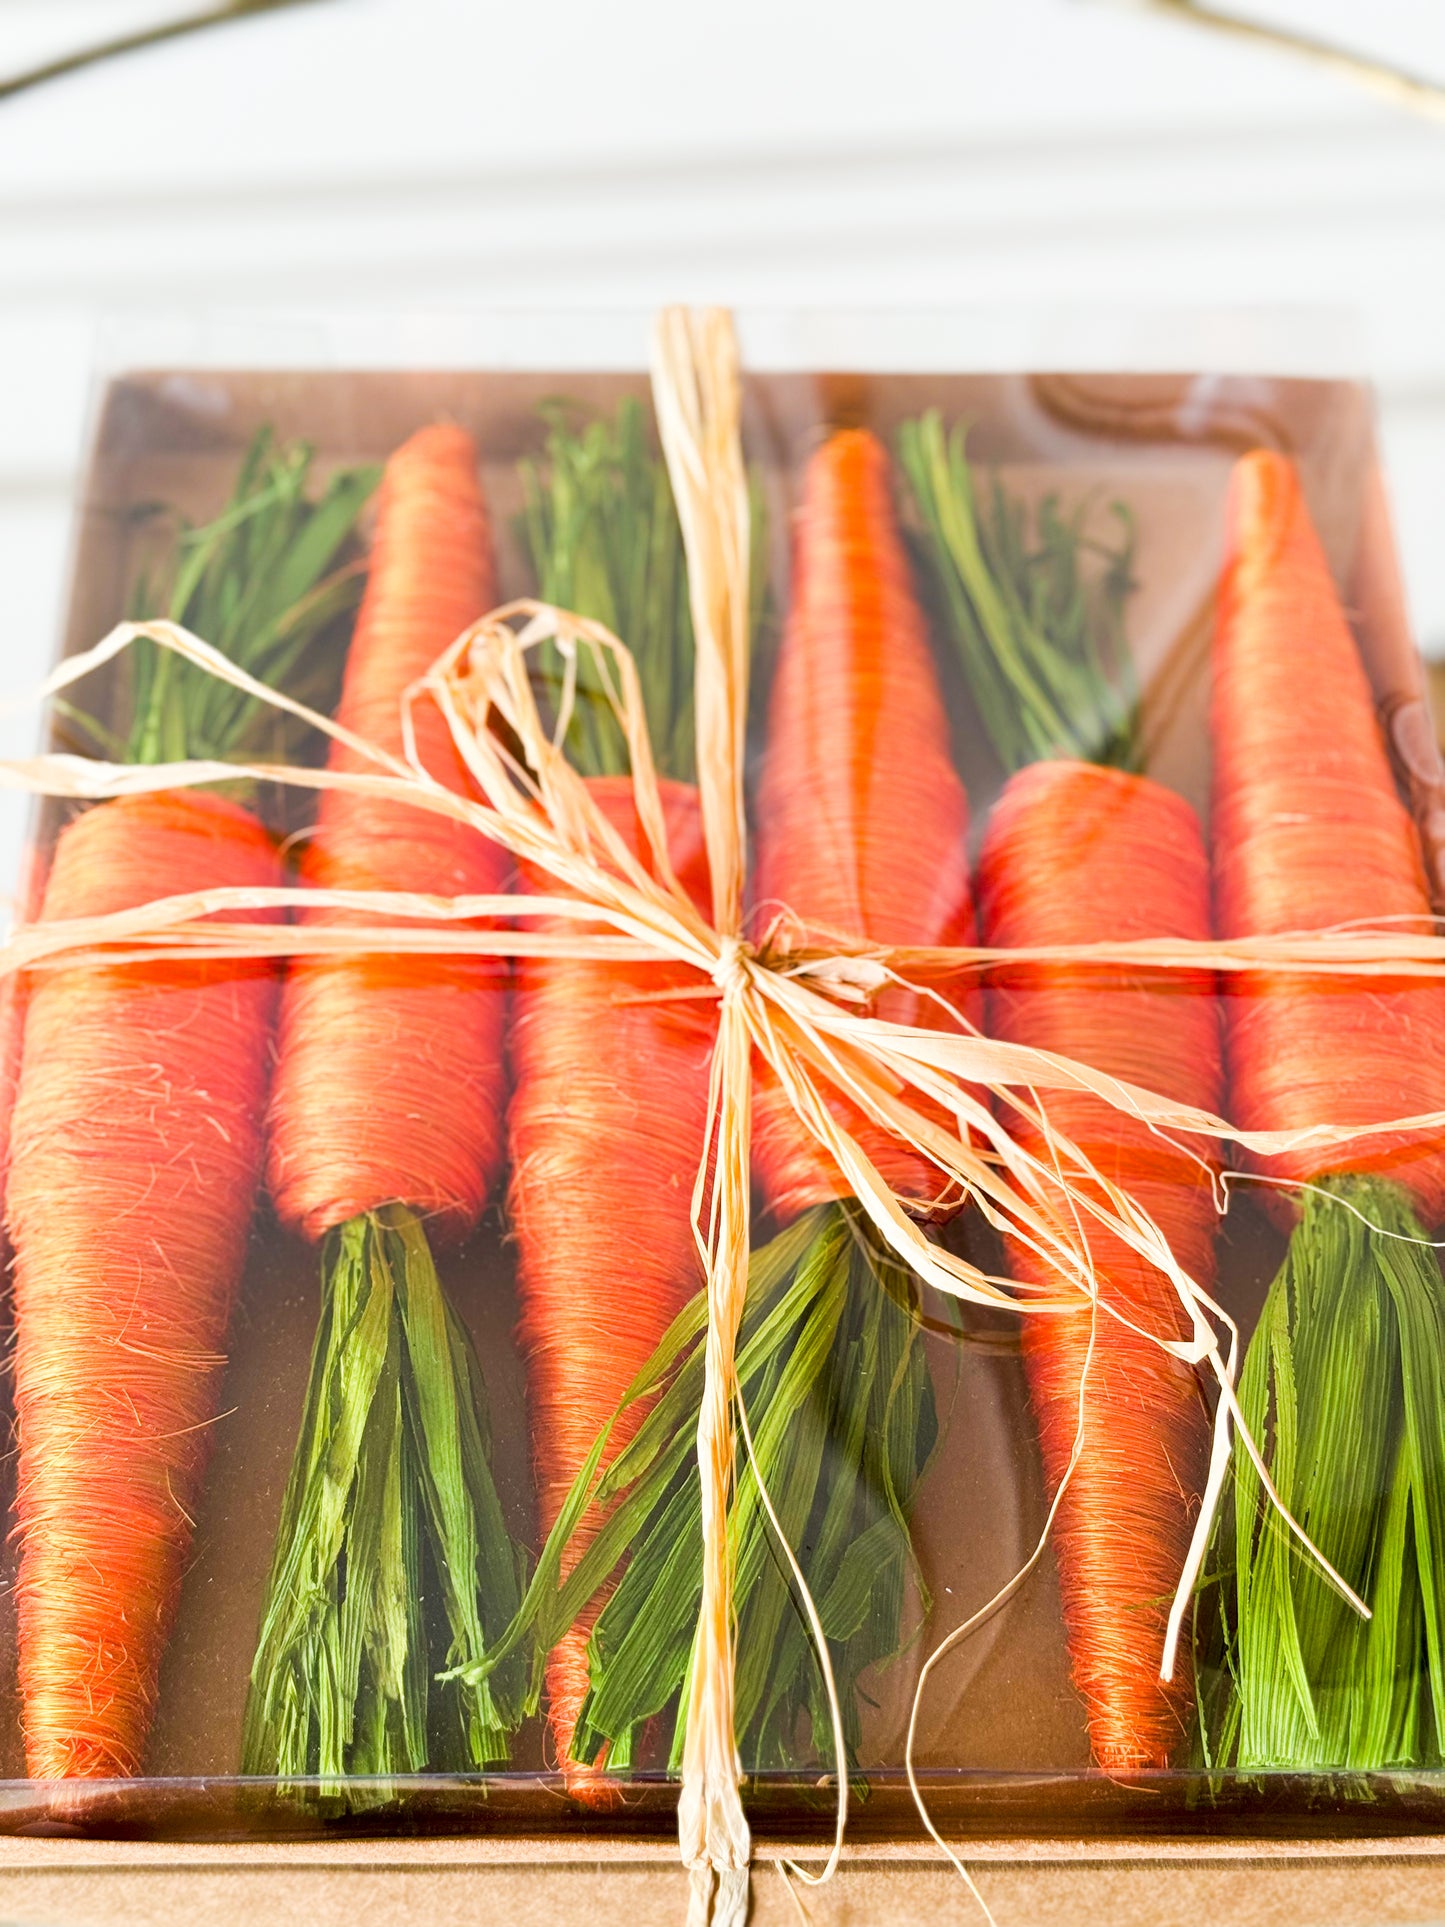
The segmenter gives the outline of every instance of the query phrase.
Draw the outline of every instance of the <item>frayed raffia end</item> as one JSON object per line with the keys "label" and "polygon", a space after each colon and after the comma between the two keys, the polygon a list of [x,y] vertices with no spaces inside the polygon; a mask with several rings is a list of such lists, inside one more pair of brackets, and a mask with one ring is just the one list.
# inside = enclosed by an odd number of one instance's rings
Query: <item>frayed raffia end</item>
{"label": "frayed raffia end", "polygon": [[690,1868],[690,1892],[687,1927],[744,1927],[749,1906],[750,1880],[747,1865],[740,1867],[715,1867],[709,1859]]}
{"label": "frayed raffia end", "polygon": [[[688,1757],[679,1802],[679,1836],[683,1862],[689,1873],[688,1927],[743,1927],[749,1909],[751,1838],[739,1791],[739,1761],[730,1730],[711,1723],[711,1757],[703,1765]],[[730,1673],[723,1686],[730,1717],[732,1698]],[[718,1745],[726,1730],[726,1745]]]}

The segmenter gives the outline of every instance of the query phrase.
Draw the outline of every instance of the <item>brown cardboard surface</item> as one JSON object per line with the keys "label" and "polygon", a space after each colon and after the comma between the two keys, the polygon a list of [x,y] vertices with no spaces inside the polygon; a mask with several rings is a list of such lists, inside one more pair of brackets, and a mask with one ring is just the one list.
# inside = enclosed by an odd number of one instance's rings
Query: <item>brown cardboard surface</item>
{"label": "brown cardboard surface", "polygon": [[[161,1870],[134,1864],[122,1869],[0,1867],[0,1918],[55,1927],[226,1927],[263,1919],[280,1927],[394,1927],[441,1920],[494,1920],[515,1927],[566,1927],[605,1918],[671,1926],[685,1916],[688,1885],[677,1866],[591,1862],[433,1867],[375,1864],[320,1868],[274,1866],[231,1860],[221,1865]],[[1379,1855],[1348,1863],[1307,1859],[1093,1861],[1066,1867],[1035,1860],[973,1864],[979,1888],[1000,1927],[1068,1927],[1097,1922],[1136,1927],[1382,1927],[1386,1923],[1422,1923],[1445,1915],[1445,1865],[1415,1857]],[[971,1927],[983,1917],[952,1868],[871,1860],[849,1862],[830,1886],[801,1893],[812,1927],[907,1927],[923,1922]],[[801,1917],[780,1876],[764,1863],[755,1870],[752,1927],[796,1927]]]}
{"label": "brown cardboard surface", "polygon": [[[642,1919],[672,1919],[682,1904],[664,1788],[629,1837],[577,1836],[554,1787],[543,1785],[536,1733],[517,1759],[537,1795],[524,1839],[475,1838],[487,1808],[419,1808],[407,1821],[464,1838],[267,1841],[280,1822],[229,1804],[217,1777],[233,1772],[255,1624],[301,1396],[316,1304],[316,1254],[262,1222],[245,1282],[194,1553],[166,1663],[149,1767],[216,1793],[173,1814],[203,1814],[210,1845],[122,1839],[0,1839],[0,1918],[136,1920],[233,1916],[383,1921],[461,1906],[515,1920],[563,1920],[620,1902]],[[1433,807],[1439,765],[1418,744],[1424,686],[1406,626],[1365,392],[1334,383],[822,374],[751,379],[748,440],[769,497],[774,591],[786,590],[788,513],[798,465],[826,421],[863,420],[889,437],[900,418],[930,404],[974,423],[970,450],[1035,497],[1059,488],[1127,498],[1139,517],[1139,587],[1130,633],[1145,687],[1151,771],[1206,808],[1208,649],[1225,480],[1233,454],[1263,438],[1296,452],[1327,550],[1349,594],[1374,680],[1423,822]],[[315,442],[323,465],[384,454],[422,421],[449,415],[477,434],[497,532],[502,595],[530,588],[509,522],[520,502],[514,462],[538,445],[536,402],[559,392],[602,406],[647,387],[640,374],[144,374],[115,383],[104,402],[81,516],[67,648],[88,646],[119,616],[135,538],[128,511],[161,498],[206,514],[221,500],[239,448],[260,421]],[[968,1855],[995,1867],[999,1921],[1094,1918],[1403,1919],[1445,1910],[1445,1872],[1421,1867],[1438,1845],[1414,1833],[1410,1845],[1333,1837],[1360,1815],[1300,1814],[1294,1824],[1350,1870],[1315,1868],[1297,1839],[1258,1843],[1243,1811],[1210,1839],[1162,1786],[1165,1813],[1136,1837],[1129,1802],[1052,1809],[1061,1781],[1004,1792],[1008,1839],[970,1838]],[[1084,1775],[1088,1744],[1069,1678],[1052,1568],[1046,1561],[1015,1603],[941,1668],[921,1726],[922,1762],[981,1775],[977,1798],[963,1781],[940,1806],[986,1834],[990,1774]],[[1002,1325],[996,1342],[963,1349],[950,1434],[918,1506],[920,1557],[935,1596],[934,1637],[990,1596],[1023,1560],[1043,1521],[1043,1496],[1016,1350]],[[495,1212],[445,1272],[486,1361],[504,1500],[523,1535],[531,1513],[520,1371],[511,1341],[510,1259]],[[932,1864],[898,1789],[858,1815],[861,1835],[894,1828],[899,1845],[860,1844],[836,1890],[807,1900],[815,1921],[972,1917],[954,1874]],[[1224,1232],[1222,1296],[1247,1322],[1278,1259],[1279,1237],[1246,1203]],[[877,1681],[864,1765],[896,1763],[921,1647]],[[22,1772],[13,1699],[13,1613],[0,1594],[0,1778]],[[124,1826],[104,1804],[69,1823],[98,1832],[181,1830],[182,1820],[136,1825],[145,1787],[131,1789]],[[1000,779],[981,744],[965,773],[978,826]],[[1274,1882],[1266,1911],[1230,1914],[1248,1865]],[[757,1919],[797,1919],[776,1875],[763,1873]],[[1337,1910],[1349,1883],[1397,1898],[1357,1913]],[[35,1825],[36,1806],[0,1804],[0,1834]],[[1401,1826],[1433,1823],[1418,1809]]]}

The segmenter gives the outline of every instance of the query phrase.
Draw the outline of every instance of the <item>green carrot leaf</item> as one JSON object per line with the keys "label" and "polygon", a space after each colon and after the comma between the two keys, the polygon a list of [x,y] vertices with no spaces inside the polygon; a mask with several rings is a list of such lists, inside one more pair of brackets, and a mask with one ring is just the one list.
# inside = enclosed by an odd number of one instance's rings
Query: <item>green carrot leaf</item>
{"label": "green carrot leaf", "polygon": [[[575,427],[576,412],[560,404],[549,405],[545,461],[523,464],[524,511],[518,529],[526,541],[542,599],[602,623],[628,645],[636,662],[654,750],[662,773],[690,782],[693,774],[690,742],[693,638],[680,525],[663,461],[649,446],[641,405],[628,397],[610,421],[592,420]],[[589,653],[582,651],[575,661],[576,697],[565,745],[576,766],[588,776],[624,774],[630,766],[625,741]],[[567,667],[554,644],[540,653],[542,692],[555,712],[561,703]]]}
{"label": "green carrot leaf", "polygon": [[1259,1475],[1246,1454],[1237,1453],[1199,1594],[1200,1752],[1211,1764],[1312,1771],[1434,1765],[1442,1755],[1439,1592],[1445,1568],[1445,1288],[1438,1263],[1405,1192],[1384,1179],[1336,1176],[1306,1191],[1299,1225],[1269,1293],[1239,1381],[1240,1406],[1284,1503],[1322,1553],[1372,1609],[1368,1622],[1328,1583],[1267,1501]]}
{"label": "green carrot leaf", "polygon": [[[849,1752],[858,1748],[858,1677],[899,1650],[901,1616],[912,1559],[907,1513],[937,1431],[912,1284],[878,1249],[853,1207],[841,1204],[810,1211],[752,1256],[736,1369],[763,1483],[823,1613],[843,1700]],[[522,1615],[507,1639],[533,1642],[535,1691],[546,1651],[610,1576],[615,1582],[590,1635],[590,1692],[571,1743],[581,1761],[606,1756],[614,1771],[633,1761],[646,1722],[673,1708],[671,1759],[678,1761],[701,1582],[701,1522],[693,1456],[702,1378],[705,1301],[700,1295],[679,1318],[619,1409],[650,1402],[636,1436],[599,1480],[607,1434],[599,1437],[544,1549]],[[753,1466],[742,1460],[731,1514],[739,1654],[737,1682],[740,1739],[750,1765],[795,1763],[801,1752],[825,1753],[830,1743],[811,1634],[763,1507]],[[565,1582],[569,1542],[582,1519],[606,1515]]]}
{"label": "green carrot leaf", "polygon": [[521,1711],[523,1682],[519,1663],[489,1664],[491,1647],[518,1612],[523,1562],[508,1534],[488,1463],[480,1373],[469,1340],[443,1292],[422,1230],[412,1213],[395,1206],[351,1220],[332,1240],[322,1262],[323,1299],[300,1435],[285,1496],[252,1672],[244,1729],[242,1771],[290,1778],[305,1775],[364,1777],[419,1771],[428,1764],[433,1713],[455,1738],[460,1763],[476,1770],[504,1760]]}
{"label": "green carrot leaf", "polygon": [[[331,708],[340,651],[320,647],[332,625],[353,611],[362,593],[363,575],[352,554],[356,525],[381,476],[375,465],[339,471],[316,502],[306,492],[313,454],[305,444],[279,448],[269,428],[260,429],[245,453],[228,507],[210,523],[196,528],[178,524],[166,550],[140,572],[127,613],[135,620],[166,616],[207,640],[259,681],[294,692],[294,677],[303,664],[316,708]],[[142,763],[196,757],[243,761],[263,742],[272,753],[285,754],[299,727],[259,701],[144,641],[130,655],[130,718],[124,760]]]}
{"label": "green carrot leaf", "polygon": [[1123,611],[1132,582],[1133,526],[1126,508],[1112,505],[1121,535],[1115,547],[1086,534],[1088,503],[1064,517],[1055,498],[1043,500],[1034,517],[994,479],[988,503],[981,502],[966,452],[966,425],[947,433],[935,409],[903,425],[898,438],[899,457],[920,528],[914,551],[960,662],[984,727],[1006,771],[1049,757],[1068,756],[1133,770],[1139,766],[1137,689],[1124,635]]}

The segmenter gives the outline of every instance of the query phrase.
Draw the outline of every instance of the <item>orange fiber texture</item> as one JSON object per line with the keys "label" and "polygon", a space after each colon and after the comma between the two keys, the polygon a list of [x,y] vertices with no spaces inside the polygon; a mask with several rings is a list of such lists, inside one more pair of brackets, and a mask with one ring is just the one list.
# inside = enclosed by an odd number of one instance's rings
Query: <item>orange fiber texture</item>
{"label": "orange fiber texture", "polygon": [[[1213,844],[1216,917],[1219,935],[1270,934],[1392,919],[1399,931],[1426,929],[1430,906],[1416,827],[1398,796],[1368,682],[1292,464],[1280,454],[1258,451],[1236,464],[1228,498],[1226,559],[1219,590],[1214,656]],[[1226,983],[1231,1119],[1249,1129],[1286,1130],[1320,1121],[1359,1124],[1436,1110],[1445,1092],[1445,988],[1428,981],[1307,977],[1259,972]],[[1371,1172],[1400,1182],[1431,1226],[1445,1220],[1445,1144],[1434,1134],[1370,1136],[1275,1157],[1262,1167],[1274,1176],[1307,1181],[1332,1172]]]}
{"label": "orange fiber texture", "polygon": [[[191,1521],[216,1409],[227,1324],[242,1270],[259,1171],[275,990],[273,969],[262,961],[163,963],[37,973],[30,988],[14,1118],[6,1211],[14,1255],[19,1665],[28,1771],[37,1778],[126,1776],[139,1771],[159,1670],[191,1538]],[[273,844],[252,815],[219,798],[195,792],[132,796],[88,810],[60,834],[42,910],[53,919],[101,914],[208,885],[273,886],[282,880]]]}
{"label": "orange fiber texture", "polygon": [[[11,1125],[20,1067],[28,993],[27,980],[23,973],[13,972],[0,981],[0,1196],[8,1169]],[[21,880],[15,896],[15,922],[18,927],[39,917],[44,894],[47,866],[41,851],[31,846],[23,862]]]}
{"label": "orange fiber texture", "polygon": [[8,1168],[10,1131],[23,1042],[26,998],[20,973],[12,973],[0,981],[0,1185]]}
{"label": "orange fiber texture", "polygon": [[[1050,1495],[1064,1478],[1082,1422],[1082,1448],[1055,1525],[1055,1550],[1074,1677],[1086,1707],[1095,1759],[1109,1771],[1166,1766],[1185,1732],[1191,1699],[1186,1668],[1167,1689],[1158,1678],[1168,1608],[1180,1575],[1202,1482],[1209,1428],[1195,1373],[1110,1316],[1085,1309],[1023,1319],[1024,1357]],[[991,817],[977,874],[980,919],[989,946],[1014,947],[1162,937],[1202,940],[1209,936],[1209,872],[1198,821],[1185,801],[1148,779],[1080,762],[1032,764],[1011,778]],[[1058,966],[1015,966],[990,976],[987,1027],[996,1036],[1065,1054],[1116,1076],[1217,1112],[1222,1098],[1221,1044],[1212,977],[1205,973],[1123,972]],[[1214,1277],[1215,1212],[1208,1174],[1191,1156],[1214,1157],[1208,1143],[1179,1149],[1088,1093],[1046,1093],[1048,1119],[1151,1214],[1184,1268],[1206,1290]],[[1185,1337],[1188,1325],[1169,1280],[1092,1220],[1084,1219],[1102,1305],[1113,1305],[1149,1335]],[[1007,1260],[1016,1278],[1057,1293],[1061,1281],[1044,1259],[1010,1239]],[[1016,1117],[1016,1136],[1038,1156],[1049,1156],[1042,1132]]]}
{"label": "orange fiber texture", "polygon": [[[968,802],[951,762],[947,719],[894,510],[886,451],[871,432],[849,430],[833,434],[808,463],[795,530],[791,603],[770,698],[767,743],[759,796],[757,929],[764,932],[783,909],[806,929],[910,946],[970,944],[975,936],[967,860]],[[773,1080],[759,1074],[754,1115],[754,1161],[768,1204],[783,1219],[846,1192],[846,1182],[799,1122]],[[924,1205],[940,1192],[940,1173],[839,1098],[829,1101],[895,1191]],[[896,1022],[949,1024],[947,1013],[931,1001],[895,987],[876,997],[875,1013]],[[969,1000],[959,981],[931,986],[966,1011]]]}
{"label": "orange fiber texture", "polygon": [[[435,1238],[460,1238],[478,1218],[501,1172],[506,969],[500,960],[400,956],[299,962],[288,975],[282,1003],[279,1056],[271,1117],[269,1179],[279,1217],[312,1239],[370,1209],[397,1202],[427,1216]],[[389,460],[382,481],[368,583],[350,651],[338,718],[353,733],[396,754],[402,753],[402,697],[463,630],[495,604],[490,531],[478,480],[476,447],[461,429],[440,424],[415,433]],[[314,887],[420,891],[446,896],[500,893],[508,886],[510,863],[501,848],[455,820],[386,799],[326,791],[303,863],[304,880]],[[460,793],[467,789],[466,772],[440,711],[428,700],[414,705],[416,749],[426,770]],[[333,744],[331,768],[366,769],[355,753]]]}
{"label": "orange fiber texture", "polygon": [[[511,1178],[509,1211],[518,1249],[519,1338],[526,1365],[542,1530],[549,1531],[597,1435],[702,1278],[691,1222],[691,1197],[704,1148],[709,1067],[716,1030],[716,999],[693,996],[701,980],[686,968],[533,958],[520,963],[512,1024]],[[599,1772],[570,1760],[570,1741],[588,1684],[587,1645],[604,1593],[554,1648],[547,1667],[550,1727],[558,1759],[578,1797],[606,1803],[614,1794]],[[676,876],[704,912],[711,901],[695,790],[663,782],[669,852]],[[595,800],[639,855],[644,847],[626,781],[600,777],[588,783]],[[635,1406],[614,1430],[609,1459],[633,1436],[644,1412]],[[523,885],[551,891],[557,886],[524,876]],[[588,1543],[585,1530],[574,1541],[574,1560]]]}

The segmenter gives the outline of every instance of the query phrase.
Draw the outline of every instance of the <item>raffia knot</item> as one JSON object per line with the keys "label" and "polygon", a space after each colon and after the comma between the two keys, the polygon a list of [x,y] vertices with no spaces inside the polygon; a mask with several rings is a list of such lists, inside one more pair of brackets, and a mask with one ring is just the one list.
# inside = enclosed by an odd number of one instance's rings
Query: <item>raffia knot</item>
{"label": "raffia knot", "polygon": [[734,935],[718,938],[718,954],[712,970],[713,980],[725,1000],[739,996],[750,984],[757,961],[757,954],[753,946],[741,937]]}

